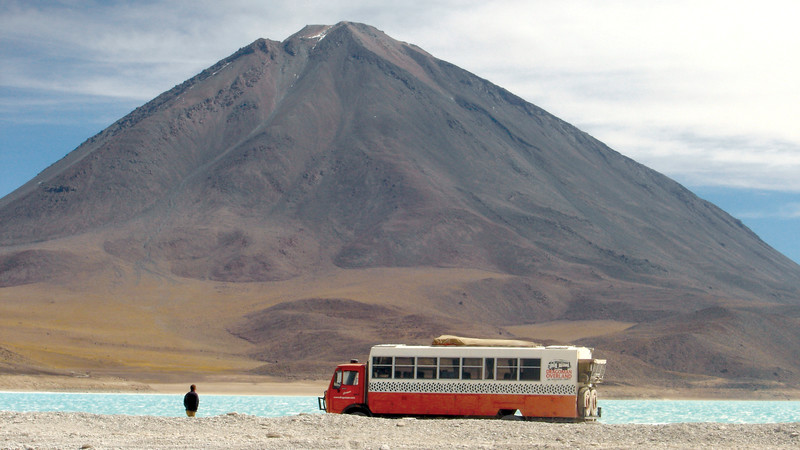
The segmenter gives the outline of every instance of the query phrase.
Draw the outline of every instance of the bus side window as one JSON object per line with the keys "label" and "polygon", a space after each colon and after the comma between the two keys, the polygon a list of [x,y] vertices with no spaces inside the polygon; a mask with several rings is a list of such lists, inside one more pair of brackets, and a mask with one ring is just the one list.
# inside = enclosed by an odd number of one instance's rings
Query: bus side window
{"label": "bus side window", "polygon": [[393,364],[392,357],[373,357],[372,366],[372,378],[391,378],[392,374],[392,366]]}
{"label": "bus side window", "polygon": [[439,358],[439,379],[459,379],[460,375],[460,358]]}
{"label": "bus side window", "polygon": [[501,380],[511,380],[516,381],[518,378],[518,363],[517,358],[497,358],[497,374],[496,379]]}
{"label": "bus side window", "polygon": [[395,357],[394,378],[401,379],[414,378],[414,357]]}
{"label": "bus side window", "polygon": [[483,375],[482,373],[483,363],[482,358],[461,358],[462,372],[461,379],[481,379]]}
{"label": "bus side window", "polygon": [[437,365],[437,361],[435,357],[417,357],[416,362],[417,366],[416,379],[436,379]]}
{"label": "bus side window", "polygon": [[495,376],[494,371],[495,362],[494,358],[485,358],[485,362],[484,379],[494,379]]}
{"label": "bus side window", "polygon": [[521,359],[520,380],[528,380],[537,381],[541,380],[541,358],[529,359]]}

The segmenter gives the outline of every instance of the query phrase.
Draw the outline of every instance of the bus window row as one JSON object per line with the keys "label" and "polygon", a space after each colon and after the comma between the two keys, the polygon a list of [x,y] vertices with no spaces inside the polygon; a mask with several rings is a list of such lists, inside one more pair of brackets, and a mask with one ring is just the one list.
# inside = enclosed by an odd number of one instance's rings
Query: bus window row
{"label": "bus window row", "polygon": [[541,381],[541,358],[479,358],[425,357],[394,357],[388,356],[372,358],[372,378],[393,379],[440,379],[483,380],[510,380]]}

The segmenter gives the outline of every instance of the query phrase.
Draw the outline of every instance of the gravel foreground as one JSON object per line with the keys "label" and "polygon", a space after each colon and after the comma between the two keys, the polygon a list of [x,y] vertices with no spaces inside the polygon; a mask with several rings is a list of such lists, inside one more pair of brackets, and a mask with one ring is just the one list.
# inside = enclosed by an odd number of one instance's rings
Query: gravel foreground
{"label": "gravel foreground", "polygon": [[93,449],[116,448],[159,449],[177,448],[245,449],[426,449],[447,447],[464,449],[581,448],[795,448],[800,447],[800,423],[772,424],[729,424],[707,423],[649,425],[562,424],[491,420],[382,419],[325,414],[302,415],[274,418],[267,418],[231,413],[221,416],[197,418],[111,415],[53,412],[34,413],[0,412],[0,449]]}

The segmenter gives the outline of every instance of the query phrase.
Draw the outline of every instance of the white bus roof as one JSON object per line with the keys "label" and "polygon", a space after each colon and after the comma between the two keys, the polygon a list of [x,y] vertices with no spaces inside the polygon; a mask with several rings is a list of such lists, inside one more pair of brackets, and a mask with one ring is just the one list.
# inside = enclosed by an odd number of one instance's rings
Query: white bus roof
{"label": "white bus roof", "polygon": [[586,347],[570,346],[507,347],[501,346],[473,346],[441,345],[428,346],[422,345],[390,344],[380,344],[372,347],[370,355],[383,356],[430,356],[435,355],[447,357],[468,355],[475,357],[489,357],[493,356],[504,357],[513,357],[517,354],[521,357],[555,353],[564,354],[576,353],[577,359],[592,359],[592,350]]}

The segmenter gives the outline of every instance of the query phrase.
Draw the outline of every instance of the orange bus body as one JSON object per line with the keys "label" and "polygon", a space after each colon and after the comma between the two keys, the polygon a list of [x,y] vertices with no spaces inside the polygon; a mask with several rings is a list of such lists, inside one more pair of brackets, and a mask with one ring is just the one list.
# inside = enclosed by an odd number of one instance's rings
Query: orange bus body
{"label": "orange bus body", "polygon": [[541,395],[457,394],[384,393],[371,393],[369,400],[370,411],[376,415],[426,416],[497,417],[499,411],[508,411],[512,414],[518,410],[523,417],[550,418],[577,418],[578,412],[575,396]]}

